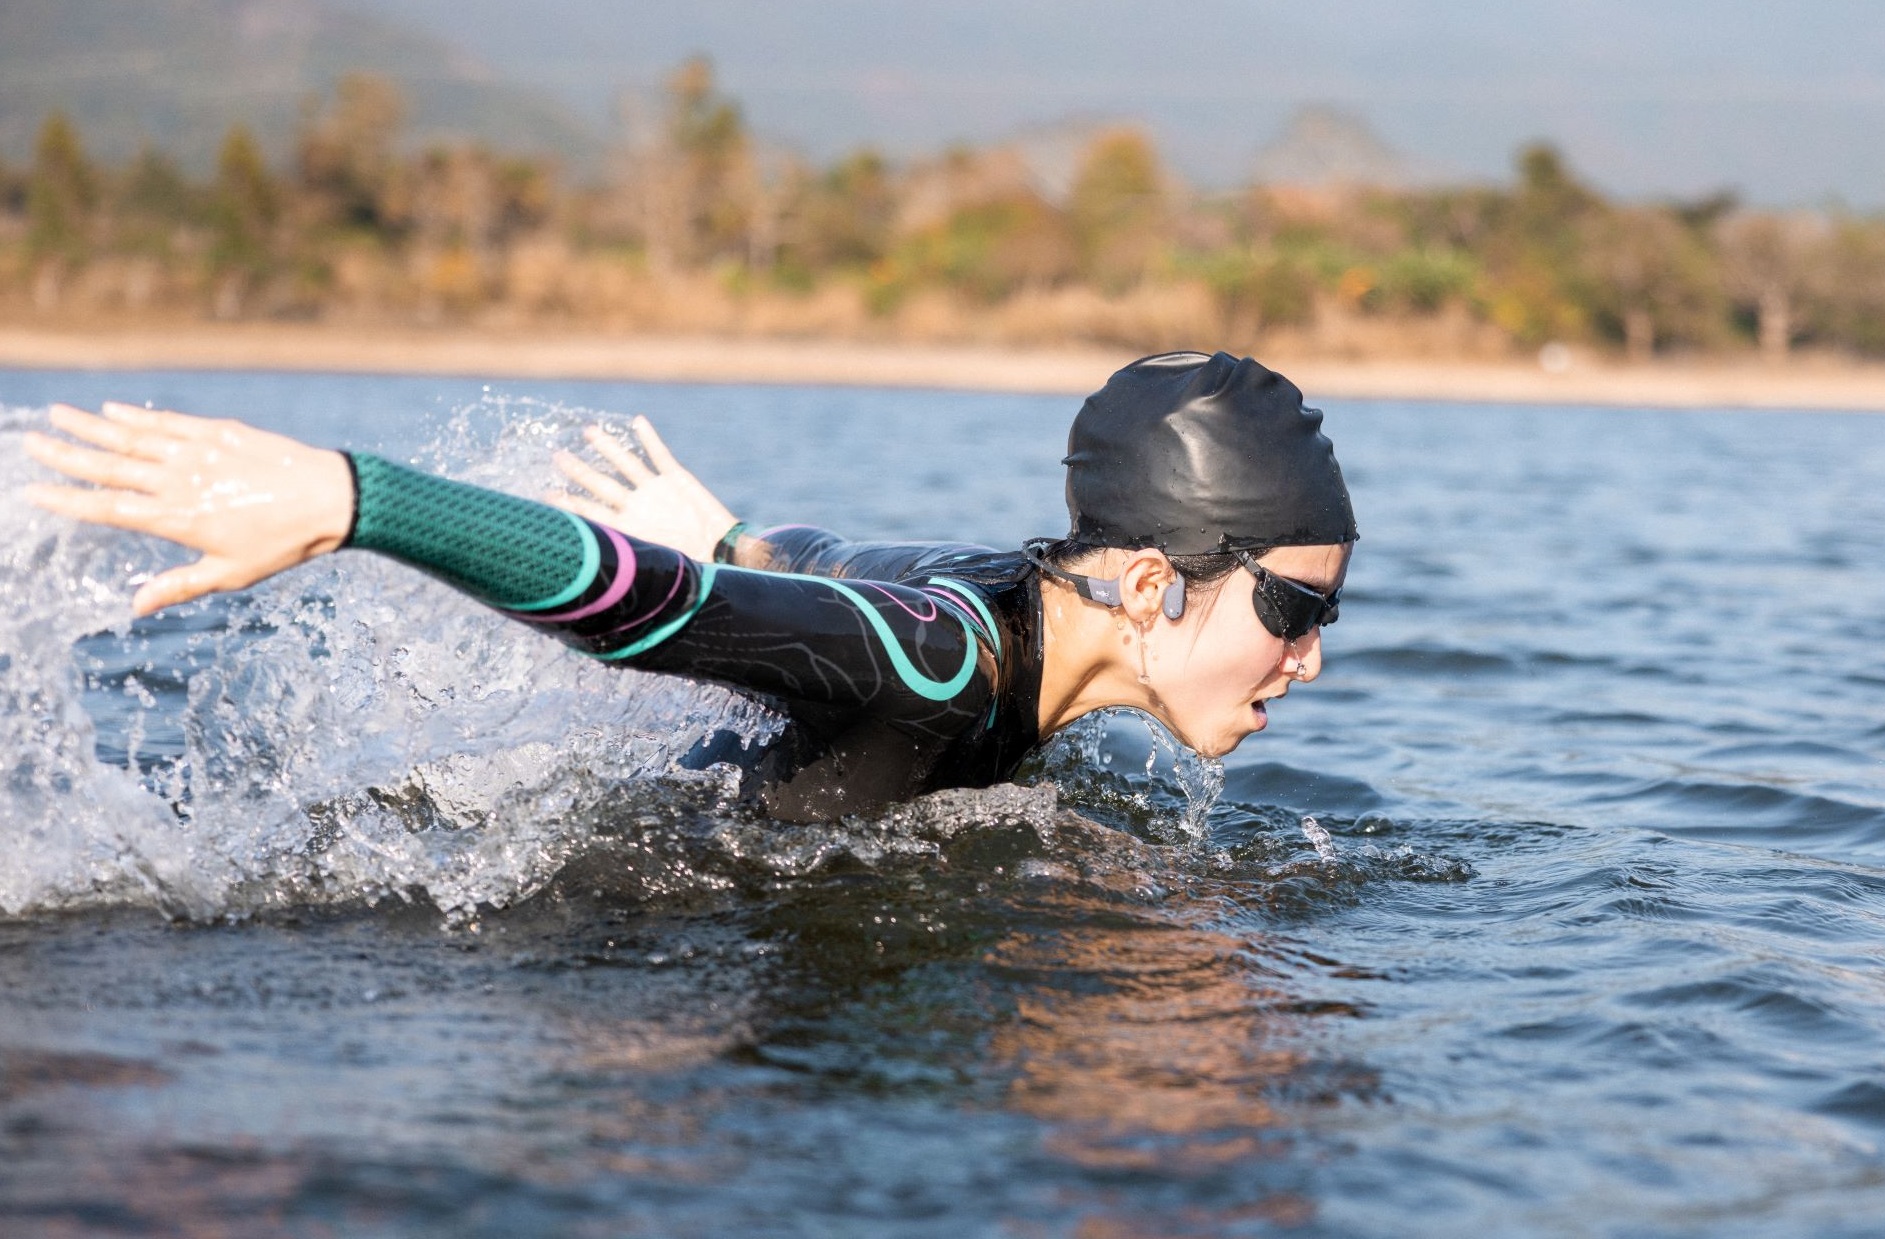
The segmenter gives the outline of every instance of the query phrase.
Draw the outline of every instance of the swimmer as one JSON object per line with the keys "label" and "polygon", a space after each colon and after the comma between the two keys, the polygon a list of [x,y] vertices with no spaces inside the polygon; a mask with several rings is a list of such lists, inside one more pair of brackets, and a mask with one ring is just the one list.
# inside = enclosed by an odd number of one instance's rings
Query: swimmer
{"label": "swimmer", "polygon": [[56,405],[51,424],[75,441],[32,433],[26,449],[35,460],[89,487],[33,485],[27,497],[53,513],[167,538],[201,555],[142,584],[132,602],[140,617],[215,592],[242,589],[313,558],[351,547],[400,560],[600,661],[722,683],[769,700],[791,719],[784,733],[747,772],[747,792],[782,820],[823,820],[951,786],[986,786],[1005,779],[1045,739],[1086,713],[1113,706],[1146,711],[1195,752],[1218,757],[1266,726],[1268,705],[1322,669],[1321,627],[1334,622],[1356,529],[1348,494],[1320,418],[1290,381],[1249,359],[1184,352],[1148,357],[1118,370],[1083,406],[1070,429],[1066,489],[1071,524],[1066,538],[1030,540],[1018,554],[959,544],[854,543],[804,525],[751,531],[674,459],[643,419],[635,423],[647,460],[595,427],[588,438],[614,475],[564,453],[556,463],[582,489],[541,503],[429,475],[369,454],[323,450],[239,423],[107,403],[101,415]]}

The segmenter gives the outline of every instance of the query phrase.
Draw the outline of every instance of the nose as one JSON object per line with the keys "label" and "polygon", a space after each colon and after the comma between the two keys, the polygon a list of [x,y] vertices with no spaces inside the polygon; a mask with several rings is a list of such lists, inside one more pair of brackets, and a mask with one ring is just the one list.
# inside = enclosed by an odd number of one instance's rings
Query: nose
{"label": "nose", "polygon": [[1312,681],[1319,676],[1322,666],[1321,629],[1317,627],[1287,647],[1281,670],[1298,682],[1305,683]]}

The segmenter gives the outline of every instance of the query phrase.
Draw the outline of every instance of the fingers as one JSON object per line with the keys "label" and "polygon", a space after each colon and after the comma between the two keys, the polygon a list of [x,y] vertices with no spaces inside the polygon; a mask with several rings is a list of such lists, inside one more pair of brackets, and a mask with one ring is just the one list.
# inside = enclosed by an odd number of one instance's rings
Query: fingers
{"label": "fingers", "polygon": [[226,420],[197,417],[170,411],[149,410],[140,406],[119,402],[104,402],[101,411],[106,419],[140,430],[156,432],[161,435],[193,441],[207,441],[218,437],[229,424]]}
{"label": "fingers", "polygon": [[640,484],[655,475],[635,452],[601,427],[592,425],[585,430],[584,436],[589,445],[632,484]]}
{"label": "fingers", "polygon": [[597,523],[614,528],[619,528],[619,514],[605,505],[582,497],[564,492],[545,492],[544,501],[550,505]]}
{"label": "fingers", "polygon": [[170,508],[148,495],[123,490],[95,489],[41,485],[32,485],[25,488],[24,494],[28,501],[43,509],[78,520],[176,539]]}
{"label": "fingers", "polygon": [[170,437],[134,429],[69,405],[59,404],[52,407],[49,420],[55,428],[83,441],[108,450],[151,460],[162,460],[173,454],[177,443]]}
{"label": "fingers", "polygon": [[217,558],[205,557],[197,562],[163,572],[150,580],[137,590],[132,600],[133,612],[138,617],[148,616],[158,611],[223,589],[238,588],[242,585],[231,578],[229,562]]}
{"label": "fingers", "polygon": [[571,481],[586,490],[601,501],[619,506],[632,502],[632,491],[615,479],[605,475],[572,453],[558,452],[553,459],[555,466]]}
{"label": "fingers", "polygon": [[152,462],[117,453],[88,450],[35,432],[29,432],[24,439],[25,452],[34,460],[69,477],[114,488],[150,492],[157,491],[161,478],[161,468]]}
{"label": "fingers", "polygon": [[664,474],[680,470],[679,463],[660,437],[650,421],[644,416],[638,415],[631,420],[631,427],[657,473]]}

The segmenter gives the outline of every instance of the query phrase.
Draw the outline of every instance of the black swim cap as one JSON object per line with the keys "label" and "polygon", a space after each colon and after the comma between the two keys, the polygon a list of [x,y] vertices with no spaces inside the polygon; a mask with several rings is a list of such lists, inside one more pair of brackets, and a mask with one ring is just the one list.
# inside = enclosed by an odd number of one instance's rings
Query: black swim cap
{"label": "black swim cap", "polygon": [[1173,352],[1144,358],[1119,370],[1085,402],[1070,431],[1066,493],[1072,527],[1068,538],[1088,545],[1129,548],[1156,546],[1173,555],[1207,554],[1237,547],[1338,544],[1355,540],[1357,533],[1349,497],[1329,439],[1320,432],[1322,412],[1303,407],[1301,391],[1289,380],[1248,358],[1239,360],[1226,353]]}

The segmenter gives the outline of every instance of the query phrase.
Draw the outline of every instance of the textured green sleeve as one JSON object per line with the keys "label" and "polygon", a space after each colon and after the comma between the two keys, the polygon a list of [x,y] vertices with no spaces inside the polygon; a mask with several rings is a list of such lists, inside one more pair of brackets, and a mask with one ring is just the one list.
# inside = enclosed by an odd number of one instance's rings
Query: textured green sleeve
{"label": "textured green sleeve", "polygon": [[346,545],[380,552],[420,568],[488,604],[514,611],[539,611],[562,604],[579,595],[597,576],[599,549],[594,531],[581,519],[547,505],[439,477],[362,453],[348,455],[356,483],[355,519]]}

